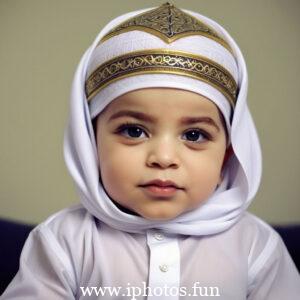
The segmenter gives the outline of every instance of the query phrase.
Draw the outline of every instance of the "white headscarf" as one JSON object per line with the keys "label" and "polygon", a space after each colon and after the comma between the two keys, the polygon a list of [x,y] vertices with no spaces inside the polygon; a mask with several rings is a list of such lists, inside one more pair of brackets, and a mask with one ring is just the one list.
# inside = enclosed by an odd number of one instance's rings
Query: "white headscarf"
{"label": "white headscarf", "polygon": [[[231,71],[238,84],[238,96],[232,119],[230,117],[230,107],[222,94],[209,85],[192,78],[176,75],[156,74],[139,75],[119,80],[105,88],[88,104],[85,91],[85,82],[94,65],[109,59],[108,57],[103,58],[103,53],[110,53],[109,49],[113,49],[112,45],[105,50],[99,51],[98,43],[111,29],[128,19],[149,10],[145,9],[125,14],[116,18],[106,25],[83,56],[78,66],[74,77],[71,94],[69,122],[65,132],[64,149],[65,161],[70,173],[74,180],[80,196],[82,205],[94,216],[114,228],[124,231],[141,233],[150,228],[157,228],[170,233],[193,235],[205,235],[214,234],[225,230],[234,224],[247,208],[257,191],[261,177],[261,152],[258,137],[247,104],[247,94],[248,84],[247,71],[244,59],[240,50],[235,42],[225,29],[211,19],[191,11],[183,10],[213,28],[229,45],[233,53],[234,61],[221,55],[221,61],[217,60],[218,54],[214,55],[213,60],[217,61]],[[234,155],[227,161],[222,183],[206,202],[193,211],[187,212],[170,221],[152,221],[122,211],[113,203],[103,188],[99,179],[97,148],[91,119],[101,112],[113,99],[129,91],[147,87],[175,87],[197,92],[211,99],[219,108],[224,115]],[[206,50],[200,45],[197,49],[205,55],[209,55],[212,45]],[[176,45],[177,49],[183,47],[179,39],[170,45]],[[150,39],[151,34],[141,32]],[[159,39],[154,37],[156,43]]]}

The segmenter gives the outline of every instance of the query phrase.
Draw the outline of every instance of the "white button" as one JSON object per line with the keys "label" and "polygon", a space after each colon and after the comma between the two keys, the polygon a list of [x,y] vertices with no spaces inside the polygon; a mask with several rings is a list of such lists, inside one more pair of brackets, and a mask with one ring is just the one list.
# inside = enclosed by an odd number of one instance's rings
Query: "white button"
{"label": "white button", "polygon": [[156,232],[154,235],[155,239],[160,241],[161,240],[165,239],[164,238],[164,235],[162,233]]}
{"label": "white button", "polygon": [[167,272],[169,268],[168,265],[164,264],[163,264],[159,266],[159,269],[163,272]]}

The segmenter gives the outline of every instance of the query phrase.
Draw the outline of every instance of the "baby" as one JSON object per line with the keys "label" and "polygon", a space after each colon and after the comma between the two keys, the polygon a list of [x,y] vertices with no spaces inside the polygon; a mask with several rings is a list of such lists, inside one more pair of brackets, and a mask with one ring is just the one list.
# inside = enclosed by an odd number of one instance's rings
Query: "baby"
{"label": "baby", "polygon": [[300,292],[300,277],[279,235],[268,225],[246,211],[258,188],[261,176],[261,154],[258,138],[247,104],[247,69],[240,49],[225,29],[215,22],[195,12],[179,9],[167,3],[159,7],[127,13],[111,21],[99,34],[84,55],[76,72],[72,88],[70,117],[65,136],[64,150],[66,163],[80,196],[81,204],[61,211],[46,220],[32,231],[23,249],[19,271],[1,299],[203,299],[214,297],[226,300],[250,299],[255,300],[298,299]]}

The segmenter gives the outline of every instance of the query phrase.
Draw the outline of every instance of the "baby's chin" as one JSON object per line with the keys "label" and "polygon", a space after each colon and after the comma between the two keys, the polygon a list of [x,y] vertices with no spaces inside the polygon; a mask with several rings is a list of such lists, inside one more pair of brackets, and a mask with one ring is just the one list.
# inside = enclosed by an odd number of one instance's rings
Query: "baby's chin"
{"label": "baby's chin", "polygon": [[119,209],[125,213],[137,216],[139,216],[147,220],[152,221],[168,221],[172,220],[177,217],[180,213],[173,211],[161,209],[159,210],[155,209],[151,209],[143,210],[139,212],[132,210],[122,205],[114,200],[111,201],[119,208]]}
{"label": "baby's chin", "polygon": [[158,210],[154,211],[149,210],[140,212],[140,215],[144,218],[151,221],[158,221],[163,222],[172,220],[176,218],[180,213],[173,211],[168,211],[161,209],[163,210],[156,211]]}

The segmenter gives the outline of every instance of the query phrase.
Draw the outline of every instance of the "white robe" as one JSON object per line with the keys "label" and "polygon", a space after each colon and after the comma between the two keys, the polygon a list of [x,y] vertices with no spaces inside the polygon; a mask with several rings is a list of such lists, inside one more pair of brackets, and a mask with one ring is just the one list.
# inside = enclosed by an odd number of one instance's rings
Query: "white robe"
{"label": "white robe", "polygon": [[[2,296],[1,300],[18,299],[130,299],[209,299],[215,296],[223,300],[240,300],[245,299],[266,300],[299,299],[300,291],[300,276],[280,236],[268,225],[256,217],[246,212],[234,226],[219,234],[204,236],[193,236],[166,234],[159,230],[151,229],[145,234],[125,232],[111,228],[91,215],[86,209],[80,205],[58,212],[36,227],[30,234],[22,252],[19,271]],[[91,290],[91,295],[82,296],[84,291],[80,288],[102,288],[103,295],[96,296],[96,290]],[[157,295],[163,291],[163,295],[155,297],[137,296],[140,293],[151,293]],[[111,297],[106,288],[116,288]],[[152,291],[145,289],[149,282]],[[195,296],[188,297],[189,293]]]}

